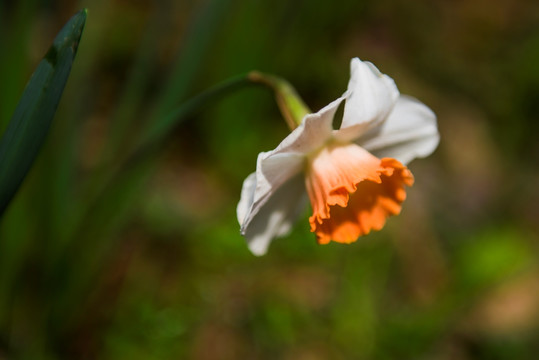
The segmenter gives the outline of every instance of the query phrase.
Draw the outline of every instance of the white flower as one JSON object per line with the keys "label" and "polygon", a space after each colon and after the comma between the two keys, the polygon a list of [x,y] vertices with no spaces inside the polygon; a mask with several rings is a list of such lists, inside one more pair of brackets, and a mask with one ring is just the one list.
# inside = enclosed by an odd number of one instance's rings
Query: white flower
{"label": "white flower", "polygon": [[[306,115],[299,126],[295,129],[272,151],[260,153],[257,160],[256,172],[248,176],[244,182],[237,210],[242,235],[246,238],[250,250],[257,255],[265,254],[272,239],[287,234],[298,215],[305,206],[306,194],[310,198],[313,214],[310,218],[311,231],[315,232],[319,243],[327,243],[332,240],[343,243],[353,242],[360,236],[383,227],[388,216],[398,214],[406,195],[404,187],[413,185],[413,175],[404,165],[417,157],[425,157],[433,152],[439,141],[435,114],[422,103],[410,97],[400,95],[393,79],[379,72],[373,64],[354,58],[351,62],[351,76],[346,93],[316,113]],[[343,118],[340,129],[334,130],[332,126],[335,113],[342,101],[345,101]]]}

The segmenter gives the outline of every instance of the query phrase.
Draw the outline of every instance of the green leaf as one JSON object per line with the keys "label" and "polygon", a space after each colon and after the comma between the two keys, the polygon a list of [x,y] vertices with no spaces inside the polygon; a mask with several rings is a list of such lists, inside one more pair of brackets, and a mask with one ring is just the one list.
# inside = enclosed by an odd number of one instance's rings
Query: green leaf
{"label": "green leaf", "polygon": [[71,18],[58,34],[44,58],[39,64],[26,87],[8,126],[6,131],[0,141],[0,215],[4,212],[31,167],[43,144],[51,124],[69,75],[86,19],[87,11],[84,9]]}

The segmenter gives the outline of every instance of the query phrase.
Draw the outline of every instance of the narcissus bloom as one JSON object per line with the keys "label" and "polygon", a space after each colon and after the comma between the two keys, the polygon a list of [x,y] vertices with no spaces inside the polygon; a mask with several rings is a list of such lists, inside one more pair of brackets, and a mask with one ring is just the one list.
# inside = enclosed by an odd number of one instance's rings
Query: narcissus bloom
{"label": "narcissus bloom", "polygon": [[[417,157],[425,157],[433,152],[439,141],[435,115],[428,107],[411,97],[400,95],[393,80],[380,72],[373,64],[354,58],[351,62],[351,76],[347,91],[342,96],[316,113],[306,115],[298,126],[272,151],[260,153],[258,157],[256,171],[248,176],[244,182],[237,210],[242,235],[246,238],[250,250],[257,255],[265,254],[272,239],[288,234],[293,223],[305,206],[306,194],[310,200],[313,212],[309,219],[311,230],[321,245],[331,242],[350,243],[373,230],[381,230],[389,216],[398,214],[406,197],[405,186],[411,186],[414,180],[411,171],[404,165]],[[345,101],[341,127],[337,130],[333,129],[334,116],[338,108]]]}

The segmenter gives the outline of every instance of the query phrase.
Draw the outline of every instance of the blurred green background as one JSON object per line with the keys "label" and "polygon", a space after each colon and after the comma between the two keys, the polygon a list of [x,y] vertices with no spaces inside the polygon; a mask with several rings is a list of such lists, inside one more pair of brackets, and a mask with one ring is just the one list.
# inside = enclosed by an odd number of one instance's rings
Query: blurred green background
{"label": "blurred green background", "polygon": [[[111,1],[20,0],[0,2],[0,134],[5,128],[29,77],[63,24],[81,8],[88,7],[88,18],[74,66],[45,147],[0,224],[0,359],[535,359],[539,353],[539,141],[539,2],[530,0],[408,1],[263,1],[259,0]],[[270,92],[258,87],[246,88],[193,114],[173,130],[160,150],[121,172],[111,185],[110,176],[141,137],[157,125],[154,121],[196,94],[232,76],[256,69],[289,79],[312,109],[317,110],[342,94],[347,84],[351,57],[370,60],[395,80],[401,92],[420,98],[438,114],[441,142],[434,155],[409,165],[416,178],[400,216],[390,219],[386,227],[347,246],[336,244],[318,246],[309,230],[307,210],[290,235],[273,243],[266,257],[251,256],[239,231],[235,211],[243,179],[254,170],[257,153],[273,149],[288,132]]]}

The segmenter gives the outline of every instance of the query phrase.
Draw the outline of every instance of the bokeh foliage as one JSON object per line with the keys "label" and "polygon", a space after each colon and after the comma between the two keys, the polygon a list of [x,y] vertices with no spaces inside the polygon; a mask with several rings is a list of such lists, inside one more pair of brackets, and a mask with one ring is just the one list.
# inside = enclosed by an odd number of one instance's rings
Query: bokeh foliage
{"label": "bokeh foliage", "polygon": [[[61,26],[80,8],[88,7],[88,18],[82,41],[47,144],[0,224],[0,359],[181,359],[532,359],[539,351],[539,308],[538,207],[539,156],[537,104],[539,92],[539,7],[536,1],[474,0],[465,2],[384,0],[378,1],[240,1],[236,0],[174,1],[46,1],[0,2],[0,129],[3,133],[27,80]],[[155,151],[134,166],[120,167],[132,148],[158,125],[157,121],[188,99],[227,78],[256,69],[288,78],[311,108],[317,110],[341,94],[347,85],[349,59],[355,56],[371,61],[394,78],[402,93],[415,95],[438,114],[442,142],[433,157],[410,164],[416,178],[401,215],[390,220],[386,228],[351,245],[316,245],[304,215],[291,235],[274,243],[265,258],[251,256],[240,235],[234,212],[243,180],[254,168],[257,152],[273,149],[288,131],[269,92],[255,87],[242,90],[187,117]],[[110,181],[121,168],[120,181]]]}

